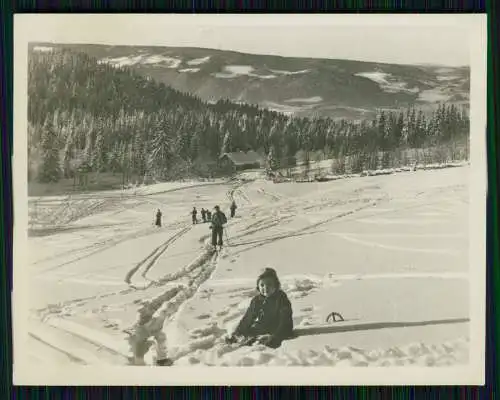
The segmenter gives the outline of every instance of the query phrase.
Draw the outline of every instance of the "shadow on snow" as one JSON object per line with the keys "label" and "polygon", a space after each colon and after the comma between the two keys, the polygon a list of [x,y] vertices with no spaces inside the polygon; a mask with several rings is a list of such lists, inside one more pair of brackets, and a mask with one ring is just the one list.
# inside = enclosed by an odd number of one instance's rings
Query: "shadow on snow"
{"label": "shadow on snow", "polygon": [[456,324],[465,323],[469,322],[469,318],[457,318],[453,319],[435,320],[424,321],[402,322],[379,322],[350,325],[339,325],[307,327],[294,329],[293,337],[327,334],[330,333],[336,333],[371,330],[395,328],[403,328],[425,326],[435,325]]}

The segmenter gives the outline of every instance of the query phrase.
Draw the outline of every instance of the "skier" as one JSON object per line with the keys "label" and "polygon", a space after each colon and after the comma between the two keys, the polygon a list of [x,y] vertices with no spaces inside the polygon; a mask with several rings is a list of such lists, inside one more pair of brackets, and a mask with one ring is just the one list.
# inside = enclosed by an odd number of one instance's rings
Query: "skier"
{"label": "skier", "polygon": [[210,210],[206,210],[206,217],[208,222],[210,222],[212,218],[212,214]]}
{"label": "skier", "polygon": [[217,204],[215,207],[215,211],[211,218],[211,224],[210,228],[212,229],[212,245],[215,249],[217,245],[221,248],[223,245],[223,229],[224,229],[223,225],[227,223],[227,219],[224,213],[220,209],[220,208]]}
{"label": "skier", "polygon": [[161,221],[162,215],[161,211],[159,210],[161,209],[158,209],[156,215],[156,219],[155,224],[157,227],[161,227],[162,223]]}
{"label": "skier", "polygon": [[201,210],[201,214],[203,222],[205,223],[206,221],[206,210],[202,208]]}
{"label": "skier", "polygon": [[253,298],[246,312],[232,335],[228,336],[225,340],[227,344],[238,343],[245,345],[251,345],[255,343],[263,344],[269,347],[274,348],[280,347],[282,341],[292,336],[293,330],[292,307],[287,295],[281,290],[281,286],[276,271],[272,268],[265,268],[264,272],[260,274],[257,280],[257,289],[260,293]]}
{"label": "skier", "polygon": [[234,218],[235,217],[235,213],[237,208],[235,201],[233,199],[231,206],[230,205],[231,218]]}
{"label": "skier", "polygon": [[195,224],[197,223],[197,212],[196,207],[193,207],[193,209],[191,213],[192,215],[192,223]]}

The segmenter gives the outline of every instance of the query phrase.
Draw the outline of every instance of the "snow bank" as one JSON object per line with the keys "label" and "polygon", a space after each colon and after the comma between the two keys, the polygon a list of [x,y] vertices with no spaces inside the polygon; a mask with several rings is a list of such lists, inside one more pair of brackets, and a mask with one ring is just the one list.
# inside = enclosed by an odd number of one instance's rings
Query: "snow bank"
{"label": "snow bank", "polygon": [[[367,170],[357,174],[343,174],[339,175],[327,174],[312,178],[312,177],[300,179],[295,179],[294,182],[303,183],[307,183],[316,181],[321,182],[331,181],[343,179],[349,179],[358,177],[373,176],[390,175],[405,172],[409,172],[419,170],[435,170],[451,168],[463,167],[470,164],[467,160],[462,162],[437,163],[431,164],[418,164],[412,167],[393,168],[376,170]],[[283,182],[290,181],[285,179]],[[281,181],[277,180],[278,184]]]}
{"label": "snow bank", "polygon": [[[349,346],[337,348],[332,346],[326,346],[321,350],[308,349],[291,352],[287,351],[283,348],[272,350],[260,345],[242,348],[233,345],[217,344],[215,348],[211,348],[216,341],[215,334],[193,343],[191,349],[185,348],[178,350],[179,357],[176,361],[176,365],[183,366],[263,366],[326,366],[349,367],[384,367],[405,366],[440,367],[467,364],[469,356],[469,339],[461,338],[439,344],[411,343],[404,346],[398,346],[381,349],[366,349]],[[218,330],[211,328],[215,333]],[[188,352],[190,355],[181,355]]]}

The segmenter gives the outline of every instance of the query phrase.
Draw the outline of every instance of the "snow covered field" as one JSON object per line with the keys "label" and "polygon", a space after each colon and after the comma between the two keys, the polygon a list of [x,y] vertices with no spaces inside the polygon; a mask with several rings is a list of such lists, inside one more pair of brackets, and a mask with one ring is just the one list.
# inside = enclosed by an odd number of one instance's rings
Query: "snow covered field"
{"label": "snow covered field", "polygon": [[[166,301],[162,309],[168,315],[163,329],[167,336],[169,356],[179,365],[253,366],[258,365],[389,366],[439,366],[467,364],[469,357],[468,182],[469,166],[441,170],[407,172],[385,176],[370,176],[322,183],[278,184],[262,180],[224,184],[220,182],[171,188],[166,184],[127,196],[113,196],[113,203],[68,223],[67,229],[48,235],[29,238],[30,307],[31,311],[29,351],[31,359],[59,365],[64,363],[125,365],[129,354],[127,335],[122,331],[134,325],[143,302],[156,298]],[[255,291],[255,278],[266,265],[275,268],[292,303],[297,337],[284,343],[280,349],[273,350],[257,346],[238,349],[223,343],[222,338],[238,322]],[[190,225],[191,207],[212,209],[218,203],[227,215],[231,195],[238,203],[237,217],[229,221],[227,246],[218,256],[207,251],[208,224]],[[163,211],[163,228],[153,226],[155,212],[159,208]],[[334,311],[343,315],[344,322],[326,322],[327,316]],[[104,194],[95,193],[90,197],[96,201],[106,201]],[[153,347],[145,358],[150,363],[154,352]]]}

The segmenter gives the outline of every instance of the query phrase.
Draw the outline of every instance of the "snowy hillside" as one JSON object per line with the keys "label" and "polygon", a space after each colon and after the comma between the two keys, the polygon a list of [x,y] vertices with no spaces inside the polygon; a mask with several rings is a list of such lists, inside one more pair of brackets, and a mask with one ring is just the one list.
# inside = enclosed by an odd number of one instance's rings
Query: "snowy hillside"
{"label": "snowy hillside", "polygon": [[394,109],[414,104],[421,108],[433,108],[438,101],[468,106],[469,102],[469,71],[468,67],[446,68],[435,66],[419,66],[387,64],[342,60],[284,57],[249,54],[211,49],[134,46],[77,45],[55,44],[33,44],[32,51],[47,52],[52,48],[64,47],[85,53],[115,67],[130,67],[144,76],[150,77],[183,92],[191,93],[209,102],[223,99],[259,105],[280,112],[302,116],[318,115],[339,118],[357,119],[372,118],[377,108]]}
{"label": "snowy hillside", "polygon": [[[139,320],[139,311],[158,305],[157,316],[167,337],[168,354],[176,365],[224,365],[433,366],[466,364],[469,358],[468,203],[468,166],[443,170],[406,172],[389,176],[373,176],[325,183],[277,184],[259,179],[231,184],[221,182],[199,185],[148,187],[149,191],[114,197],[113,204],[65,224],[67,229],[48,235],[29,238],[30,322],[30,338],[27,348],[31,360],[57,364],[124,365],[130,353],[126,330]],[[223,343],[222,339],[238,322],[255,291],[256,277],[265,266],[275,267],[292,304],[296,338],[284,342],[280,349],[273,350],[258,346],[239,348]],[[207,224],[191,225],[189,213],[192,207],[212,209],[218,203],[227,214],[231,197],[238,203],[237,216],[228,223],[225,249],[217,256],[205,247],[210,231]],[[153,226],[154,214],[159,207],[164,215],[163,228]],[[346,321],[330,322],[326,317],[333,312],[339,312]],[[146,362],[153,362],[154,346],[146,355]],[[103,192],[91,195],[98,202]],[[52,202],[69,200],[55,197]],[[198,59],[194,65],[205,65]]]}

